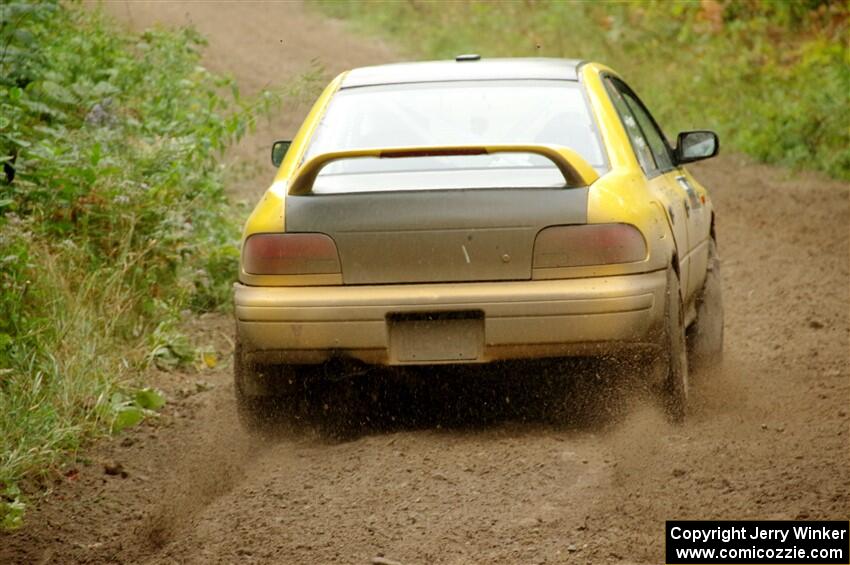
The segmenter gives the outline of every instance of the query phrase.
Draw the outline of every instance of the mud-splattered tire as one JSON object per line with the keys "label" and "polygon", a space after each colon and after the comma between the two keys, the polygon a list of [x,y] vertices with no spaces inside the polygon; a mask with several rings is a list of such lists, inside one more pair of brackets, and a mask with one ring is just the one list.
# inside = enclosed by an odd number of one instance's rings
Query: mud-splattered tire
{"label": "mud-splattered tire", "polygon": [[274,398],[267,394],[258,394],[257,390],[260,386],[260,381],[272,377],[268,372],[274,368],[260,366],[250,362],[244,354],[242,345],[237,334],[234,352],[234,386],[236,401],[237,414],[242,425],[246,430],[254,432],[266,429],[272,420],[274,412]]}
{"label": "mud-splattered tire", "polygon": [[285,421],[299,415],[301,408],[300,404],[304,396],[304,382],[311,368],[285,365],[268,365],[252,363],[244,354],[243,348],[237,333],[234,354],[234,384],[237,412],[240,421],[246,430],[257,432],[269,432]]}
{"label": "mud-splattered tire", "polygon": [[688,358],[685,333],[684,316],[678,276],[672,268],[667,272],[667,295],[664,324],[662,339],[662,349],[660,360],[663,378],[660,391],[665,412],[672,422],[682,422],[687,411],[689,383],[688,374]]}
{"label": "mud-splattered tire", "polygon": [[689,359],[693,368],[706,368],[719,365],[722,361],[724,316],[722,298],[720,264],[715,242],[712,238],[709,243],[708,267],[705,282],[696,303],[697,315],[694,323],[688,330],[688,341]]}

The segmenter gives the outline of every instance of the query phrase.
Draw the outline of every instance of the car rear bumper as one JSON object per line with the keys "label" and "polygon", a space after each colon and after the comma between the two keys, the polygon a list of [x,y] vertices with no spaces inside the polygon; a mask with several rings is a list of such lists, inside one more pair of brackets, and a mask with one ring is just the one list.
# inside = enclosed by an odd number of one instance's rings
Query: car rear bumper
{"label": "car rear bumper", "polygon": [[[243,351],[257,362],[320,363],[332,357],[351,357],[368,363],[390,365],[459,362],[485,362],[505,359],[606,354],[626,348],[657,348],[657,335],[663,319],[667,280],[664,270],[644,274],[577,279],[506,282],[351,286],[279,287],[253,287],[235,284],[235,314]],[[459,355],[452,359],[454,346]],[[431,317],[441,321],[428,322]]]}

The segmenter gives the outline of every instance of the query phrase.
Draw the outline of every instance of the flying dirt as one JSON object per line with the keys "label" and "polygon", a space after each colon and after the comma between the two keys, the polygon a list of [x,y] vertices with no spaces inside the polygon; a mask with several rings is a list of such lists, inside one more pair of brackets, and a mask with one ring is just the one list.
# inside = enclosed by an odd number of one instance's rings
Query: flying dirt
{"label": "flying dirt", "polygon": [[[665,519],[846,519],[850,501],[850,375],[848,371],[850,305],[850,185],[820,176],[756,164],[739,155],[723,155],[690,170],[711,191],[716,207],[726,315],[724,363],[719,369],[694,375],[692,407],[685,424],[671,425],[634,376],[635,368],[604,359],[501,364],[476,368],[426,368],[404,371],[377,371],[333,382],[315,392],[303,414],[285,421],[268,436],[247,436],[236,419],[231,370],[233,320],[227,314],[205,315],[188,322],[195,340],[214,345],[222,360],[214,369],[183,373],[150,373],[148,380],[170,399],[161,416],[94,446],[76,467],[57,479],[18,532],[0,534],[0,563],[368,563],[376,561],[407,563],[654,563],[663,561]],[[330,73],[357,66],[402,59],[388,45],[352,34],[339,22],[323,19],[294,3],[281,10],[268,3],[115,3],[104,8],[132,28],[192,23],[208,38],[207,65],[235,76],[248,94],[298,74],[317,61]],[[234,199],[255,202],[274,174],[267,159],[272,140],[290,137],[307,108],[289,108],[278,120],[262,124],[234,153],[254,164],[261,173],[230,188]]]}

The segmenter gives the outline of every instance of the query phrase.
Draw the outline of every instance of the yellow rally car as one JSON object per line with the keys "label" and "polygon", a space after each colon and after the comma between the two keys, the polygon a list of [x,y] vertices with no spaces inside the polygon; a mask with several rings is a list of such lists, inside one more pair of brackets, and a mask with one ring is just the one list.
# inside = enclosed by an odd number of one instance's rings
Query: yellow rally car
{"label": "yellow rally car", "polygon": [[683,417],[688,395],[688,356],[717,361],[722,351],[722,306],[712,204],[707,192],[681,165],[716,155],[720,143],[711,131],[680,132],[674,149],[635,92],[611,69],[593,62],[553,59],[484,59],[470,54],[451,61],[394,64],[356,69],[340,75],[325,89],[292,142],[275,142],[271,157],[279,172],[245,225],[235,303],[236,326],[235,387],[243,420],[256,421],[272,393],[309,377],[333,359],[380,365],[483,363],[496,360],[648,352],[655,361],[655,378],[671,418]]}

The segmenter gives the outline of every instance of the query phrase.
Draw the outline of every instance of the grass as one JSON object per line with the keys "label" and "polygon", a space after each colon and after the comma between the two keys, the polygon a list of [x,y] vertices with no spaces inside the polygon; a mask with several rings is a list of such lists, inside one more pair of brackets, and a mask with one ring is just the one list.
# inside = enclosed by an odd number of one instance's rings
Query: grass
{"label": "grass", "polygon": [[316,94],[318,72],[309,73],[286,87],[245,100],[232,79],[211,74],[199,63],[205,40],[192,30],[150,30],[137,36],[122,32],[98,11],[58,2],[9,2],[0,6],[0,157],[5,173],[0,179],[0,529],[21,526],[27,499],[21,485],[36,494],[41,478],[50,478],[91,439],[136,423],[165,400],[144,385],[140,376],[151,363],[167,370],[197,361],[192,344],[179,332],[181,313],[228,308],[238,257],[238,214],[223,192],[229,170],[223,165],[222,152],[253,127],[256,118],[278,109],[284,100]]}
{"label": "grass", "polygon": [[566,2],[551,0],[443,2],[416,0],[389,2],[377,0],[314,0],[314,5],[325,14],[349,20],[360,30],[389,38],[406,49],[410,58],[450,58],[460,53],[478,53],[486,57],[511,56],[546,56],[598,60],[620,71],[645,100],[669,135],[685,129],[710,128],[719,131],[724,147],[745,152],[760,160],[800,168],[819,170],[841,179],[850,180],[850,130],[846,116],[850,100],[850,53],[847,48],[849,8],[846,2],[823,0],[792,0],[780,2],[761,2],[745,0],[707,0],[700,2],[635,1],[631,2]]}

